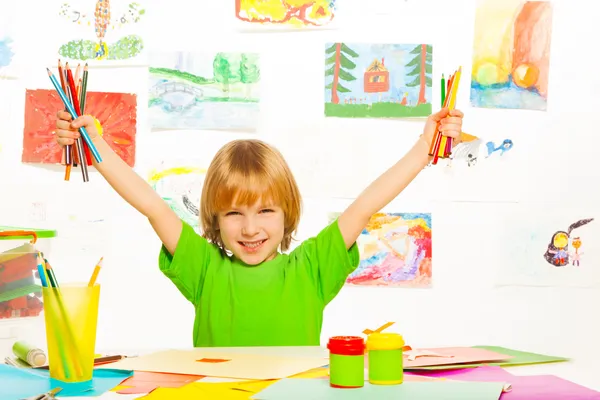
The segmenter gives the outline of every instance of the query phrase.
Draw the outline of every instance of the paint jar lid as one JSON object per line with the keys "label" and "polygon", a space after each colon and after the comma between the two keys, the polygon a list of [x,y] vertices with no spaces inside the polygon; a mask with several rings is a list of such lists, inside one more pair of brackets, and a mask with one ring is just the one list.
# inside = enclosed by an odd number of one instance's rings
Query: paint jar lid
{"label": "paint jar lid", "polygon": [[364,355],[365,347],[364,338],[357,336],[335,336],[330,338],[327,347],[331,353],[335,354],[344,355]]}
{"label": "paint jar lid", "polygon": [[375,332],[368,335],[366,346],[368,350],[394,350],[403,348],[405,344],[403,338],[400,334],[394,333],[379,333]]}

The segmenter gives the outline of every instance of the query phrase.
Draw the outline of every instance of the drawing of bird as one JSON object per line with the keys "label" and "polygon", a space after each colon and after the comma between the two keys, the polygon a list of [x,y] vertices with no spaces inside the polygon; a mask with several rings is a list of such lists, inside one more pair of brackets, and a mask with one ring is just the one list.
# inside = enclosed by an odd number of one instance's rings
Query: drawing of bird
{"label": "drawing of bird", "polygon": [[500,151],[500,155],[501,155],[513,148],[513,142],[509,139],[505,139],[502,143],[502,144],[497,147],[496,148],[494,142],[491,141],[486,143],[488,154],[486,158],[490,156],[493,152]]}

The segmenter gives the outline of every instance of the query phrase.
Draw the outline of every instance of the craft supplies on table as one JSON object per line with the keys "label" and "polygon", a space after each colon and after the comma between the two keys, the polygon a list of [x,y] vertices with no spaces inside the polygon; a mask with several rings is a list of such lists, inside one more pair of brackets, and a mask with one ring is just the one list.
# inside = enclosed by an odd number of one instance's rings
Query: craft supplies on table
{"label": "craft supplies on table", "polygon": [[47,359],[46,354],[40,349],[24,341],[16,341],[13,346],[13,353],[21,360],[25,362],[32,367],[38,367],[42,366],[46,363]]}
{"label": "craft supplies on table", "polygon": [[391,385],[403,383],[403,348],[405,343],[401,335],[396,333],[380,333],[376,332],[369,335],[366,343],[368,354],[368,375],[370,384]]}
{"label": "craft supplies on table", "polygon": [[67,382],[81,382],[91,380],[93,371],[95,355],[95,347],[100,291],[100,285],[96,284],[94,286],[69,284],[59,287],[52,286],[42,288],[44,302],[46,330],[50,376],[55,379]]}
{"label": "craft supplies on table", "polygon": [[330,385],[335,388],[358,388],[364,386],[365,345],[363,337],[353,336],[336,336],[330,338],[327,347],[330,353],[329,359],[330,377]]}

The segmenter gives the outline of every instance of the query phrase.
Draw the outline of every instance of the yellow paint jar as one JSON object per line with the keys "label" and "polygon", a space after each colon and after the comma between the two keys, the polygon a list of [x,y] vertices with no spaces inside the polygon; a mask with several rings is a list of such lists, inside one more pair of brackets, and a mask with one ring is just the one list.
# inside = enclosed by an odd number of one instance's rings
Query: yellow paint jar
{"label": "yellow paint jar", "polygon": [[375,332],[368,335],[366,346],[368,351],[368,369],[369,381],[371,384],[384,385],[402,384],[403,380],[403,348],[405,343],[401,335],[394,333],[381,333]]}

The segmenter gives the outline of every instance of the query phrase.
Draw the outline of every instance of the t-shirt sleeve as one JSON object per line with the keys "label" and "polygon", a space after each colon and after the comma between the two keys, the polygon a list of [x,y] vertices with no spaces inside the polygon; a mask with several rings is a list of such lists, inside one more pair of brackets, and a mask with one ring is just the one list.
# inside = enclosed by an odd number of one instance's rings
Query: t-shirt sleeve
{"label": "t-shirt sleeve", "polygon": [[358,266],[360,259],[358,247],[356,243],[347,249],[336,219],[315,236],[306,240],[295,251],[299,252],[298,256],[303,258],[312,277],[315,281],[323,301],[326,305],[337,295],[343,286],[347,278]]}
{"label": "t-shirt sleeve", "polygon": [[174,253],[172,256],[163,244],[161,248],[159,256],[159,268],[175,285],[187,300],[195,304],[199,299],[210,260],[213,255],[213,245],[204,238],[196,233],[190,225],[182,220],[182,230]]}

